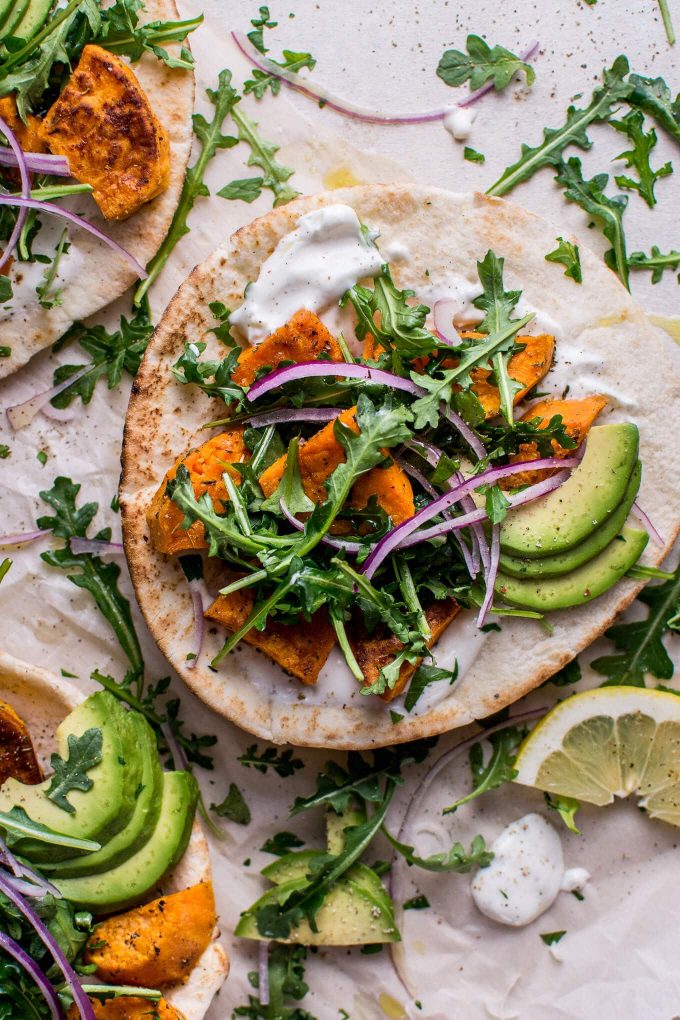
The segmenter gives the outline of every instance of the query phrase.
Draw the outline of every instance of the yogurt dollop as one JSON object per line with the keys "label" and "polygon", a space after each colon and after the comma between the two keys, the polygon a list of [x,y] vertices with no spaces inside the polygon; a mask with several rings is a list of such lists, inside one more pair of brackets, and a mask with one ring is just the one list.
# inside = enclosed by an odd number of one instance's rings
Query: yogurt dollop
{"label": "yogurt dollop", "polygon": [[452,136],[456,141],[463,141],[468,140],[476,114],[466,107],[454,107],[444,118],[443,123],[445,128]]}

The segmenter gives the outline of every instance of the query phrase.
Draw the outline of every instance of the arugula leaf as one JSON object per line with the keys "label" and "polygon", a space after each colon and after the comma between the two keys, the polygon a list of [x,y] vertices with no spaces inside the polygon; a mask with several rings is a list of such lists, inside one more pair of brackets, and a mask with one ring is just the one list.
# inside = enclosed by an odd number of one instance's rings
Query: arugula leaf
{"label": "arugula leaf", "polygon": [[544,794],[547,807],[558,812],[567,828],[572,832],[580,835],[580,831],[576,825],[575,818],[576,811],[580,809],[580,802],[573,798],[557,794]]}
{"label": "arugula leaf", "polygon": [[50,763],[53,770],[53,775],[46,793],[47,797],[69,814],[75,814],[75,808],[67,799],[67,794],[74,790],[86,792],[93,788],[94,782],[86,773],[102,761],[103,738],[100,728],[90,728],[79,737],[72,734],[68,734],[68,756],[65,760],[56,752],[51,755]]}
{"label": "arugula leaf", "polygon": [[646,133],[643,128],[644,115],[639,109],[633,109],[621,121],[609,120],[610,125],[628,137],[633,144],[633,148],[625,151],[613,158],[624,161],[627,168],[635,168],[638,175],[637,181],[626,175],[621,175],[614,177],[618,186],[628,190],[636,191],[644,200],[651,209],[656,203],[655,186],[658,179],[670,175],[673,171],[671,163],[667,162],[657,170],[652,169],[650,162],[651,153],[657,143],[656,131],[652,128]]}
{"label": "arugula leaf", "polygon": [[511,503],[499,485],[492,485],[480,486],[479,491],[483,493],[485,497],[485,507],[489,520],[491,524],[500,524],[505,518]]}
{"label": "arugula leaf", "polygon": [[550,678],[544,682],[543,686],[550,684],[560,687],[571,685],[580,681],[582,677],[582,670],[576,657],[569,662]]}
{"label": "arugula leaf", "polygon": [[479,164],[485,164],[485,155],[482,153],[468,146],[465,146],[463,152],[463,158],[467,161]]}
{"label": "arugula leaf", "polygon": [[608,678],[602,686],[619,685],[644,687],[647,673],[658,679],[667,680],[673,676],[675,666],[664,645],[663,638],[669,631],[680,632],[680,566],[670,580],[659,584],[647,585],[638,596],[638,600],[649,608],[647,619],[617,624],[605,631],[605,637],[612,641],[618,654],[601,656],[590,664],[594,670]]}
{"label": "arugula leaf", "polygon": [[558,943],[566,933],[566,930],[565,930],[548,933],[544,933],[540,934],[540,937],[544,943],[548,946]]}
{"label": "arugula leaf", "polygon": [[245,389],[233,381],[231,377],[237,363],[241,348],[234,348],[223,360],[201,361],[200,357],[207,345],[203,342],[185,344],[183,353],[171,369],[176,380],[184,385],[191,384],[197,385],[207,396],[220,398],[229,405],[235,402],[239,405],[245,400]]}
{"label": "arugula leaf", "polygon": [[436,74],[448,85],[454,87],[462,85],[469,80],[471,90],[475,90],[491,80],[497,92],[504,89],[518,72],[524,72],[527,85],[531,86],[535,79],[535,72],[532,66],[502,46],[496,45],[492,48],[480,36],[469,34],[466,43],[467,54],[457,50],[447,50],[440,60]]}
{"label": "arugula leaf", "polygon": [[223,801],[219,804],[214,803],[210,805],[211,809],[220,817],[224,817],[240,825],[248,825],[251,820],[251,812],[246,802],[242,793],[236,784],[230,783],[228,792]]}
{"label": "arugula leaf", "polygon": [[134,305],[139,306],[152,284],[158,276],[179,240],[190,231],[187,220],[197,198],[211,195],[209,189],[204,180],[207,165],[219,150],[230,148],[238,143],[238,138],[223,134],[221,129],[227,115],[231,113],[241,98],[231,84],[232,72],[225,68],[219,73],[217,90],[207,89],[206,94],[215,108],[213,120],[208,122],[202,114],[193,114],[193,127],[195,135],[201,144],[201,150],[194,164],[187,169],[181,193],[169,230],[158,250],[147,266],[148,277],[137,287],[134,298]]}
{"label": "arugula leaf", "polygon": [[306,494],[303,487],[301,477],[298,452],[299,446],[299,437],[295,437],[290,442],[286,457],[286,466],[281,481],[269,498],[262,503],[261,509],[280,513],[280,503],[283,502],[290,513],[295,514],[314,511],[315,504]]}
{"label": "arugula leaf", "polygon": [[565,148],[569,145],[576,145],[585,151],[593,145],[587,134],[587,129],[591,124],[608,120],[615,105],[620,101],[629,97],[634,89],[633,83],[626,80],[630,64],[625,56],[618,56],[610,69],[605,70],[603,84],[594,90],[590,104],[584,109],[578,109],[572,105],[568,109],[565,123],[559,128],[545,128],[543,141],[533,148],[523,143],[520,158],[505,170],[501,176],[487,191],[488,195],[500,196],[506,194],[518,184],[529,179],[539,169],[547,165],[560,166]]}
{"label": "arugula leaf", "polygon": [[264,5],[259,7],[259,17],[251,20],[251,24],[253,28],[247,35],[247,37],[258,51],[265,55],[268,51],[264,44],[264,29],[274,29],[278,24],[278,22],[271,20],[269,7]]}
{"label": "arugula leaf", "polygon": [[[412,305],[407,302],[417,294],[411,289],[399,290],[392,280],[389,265],[385,264],[381,268],[380,275],[375,278],[373,289],[355,285],[342,297],[340,304],[342,308],[350,301],[359,317],[355,331],[357,338],[362,341],[369,332],[385,350],[395,350],[399,356],[408,359],[417,358],[432,352],[437,345],[436,336],[423,326],[430,308],[422,304]],[[376,313],[379,313],[379,326],[376,322]]]}
{"label": "arugula leaf", "polygon": [[284,856],[294,849],[304,846],[304,841],[293,833],[288,831],[281,831],[265,841],[260,850],[275,856]]}
{"label": "arugula leaf", "polygon": [[[653,285],[661,281],[666,270],[676,271],[680,266],[680,252],[673,250],[667,253],[662,253],[658,246],[654,245],[651,250],[651,255],[643,252],[634,252],[629,255],[627,261],[629,268],[638,270],[643,269],[651,270],[652,274],[651,281]],[[680,282],[680,273],[677,280]]]}
{"label": "arugula leaf", "polygon": [[217,195],[225,199],[232,200],[241,200],[247,203],[251,203],[259,197],[262,191],[263,183],[263,177],[255,177],[251,178],[234,180],[217,192]]}
{"label": "arugula leaf", "polygon": [[11,280],[6,275],[0,275],[0,303],[4,303],[10,301],[13,296],[13,292]]}
{"label": "arugula leaf", "polygon": [[[473,788],[470,793],[444,809],[443,814],[453,813],[462,805],[489,791],[497,788],[514,779],[517,773],[514,766],[520,744],[525,734],[524,727],[510,726],[487,737],[480,733],[480,741],[471,748],[469,757],[472,774]],[[481,741],[488,739],[491,745],[491,753],[486,763]]]}
{"label": "arugula leaf", "polygon": [[417,910],[426,909],[430,907],[429,901],[425,895],[421,894],[404,901],[402,908],[404,910],[412,909]]}
{"label": "arugula leaf", "polygon": [[263,171],[262,186],[270,190],[274,196],[274,207],[284,204],[296,197],[300,193],[286,183],[295,171],[279,163],[275,157],[280,147],[265,140],[259,133],[257,123],[250,118],[234,102],[229,111],[237,128],[238,139],[249,145],[251,151],[246,165],[260,167]]}
{"label": "arugula leaf", "polygon": [[579,205],[590,215],[600,221],[605,238],[612,244],[612,248],[606,252],[604,257],[607,265],[617,273],[627,289],[630,289],[625,237],[623,225],[623,215],[628,202],[627,196],[618,195],[612,198],[603,193],[609,179],[606,173],[598,174],[589,180],[583,178],[580,159],[572,156],[567,163],[560,163],[555,180],[565,188],[565,197]]}
{"label": "arugula leaf", "polygon": [[27,838],[51,844],[89,852],[100,850],[101,845],[95,841],[76,838],[59,833],[40,823],[33,821],[21,807],[15,806],[8,812],[0,812],[0,828],[3,832],[6,843],[10,848],[21,840]]}
{"label": "arugula leaf", "polygon": [[[78,395],[84,404],[88,404],[92,398],[97,382],[102,377],[106,378],[109,391],[120,384],[123,371],[135,377],[153,331],[153,326],[145,309],[138,309],[130,320],[121,315],[119,330],[109,334],[102,324],[88,327],[81,323],[75,323],[55,344],[56,351],[75,339],[90,356],[91,364],[87,371],[73,383],[51,400],[52,406],[65,409]],[[53,385],[57,385],[84,369],[84,364],[64,364],[54,370]]]}
{"label": "arugula leaf", "polygon": [[363,854],[383,824],[395,787],[394,781],[388,779],[385,786],[382,803],[364,823],[345,829],[345,839],[343,851],[337,855],[327,855],[327,861],[310,876],[306,886],[288,896],[284,903],[272,903],[259,908],[254,914],[258,930],[261,935],[278,940],[287,938],[293,928],[306,918],[312,930],[317,930],[315,917],[328,891],[337,881]]}
{"label": "arugula leaf", "polygon": [[[261,100],[269,88],[274,97],[281,91],[281,80],[273,74],[256,68],[252,70],[252,77],[244,82],[244,94],[253,94],[257,100]],[[276,61],[269,58],[270,62],[287,74],[295,74],[304,68],[313,69],[317,61],[307,52],[297,52],[283,49],[283,61]]]}
{"label": "arugula leaf", "polygon": [[293,751],[288,749],[278,754],[275,747],[265,747],[260,755],[258,752],[258,744],[252,744],[237,760],[245,767],[252,767],[264,774],[271,768],[282,778],[290,777],[298,770],[304,768],[304,763],[301,759],[293,757]]}
{"label": "arugula leaf", "polygon": [[629,78],[631,92],[627,99],[628,103],[653,117],[661,128],[678,143],[680,143],[680,95],[673,101],[669,87],[662,77],[653,79],[632,73]]}
{"label": "arugula leaf", "polygon": [[[54,509],[56,515],[40,517],[37,521],[38,528],[51,530],[55,536],[66,539],[66,544],[62,549],[49,551],[41,554],[41,558],[51,566],[68,571],[68,579],[78,587],[88,590],[92,595],[99,610],[111,626],[136,675],[141,676],[143,672],[143,660],[138,638],[133,625],[129,601],[121,593],[117,585],[121,567],[113,563],[106,563],[98,557],[88,553],[74,554],[70,547],[70,539],[74,537],[84,537],[98,509],[98,504],[91,502],[77,508],[76,499],[81,487],[68,478],[60,476],[55,479],[52,489],[39,492],[40,498]],[[110,529],[106,529],[95,536],[106,540],[110,539]]]}
{"label": "arugula leaf", "polygon": [[579,249],[576,244],[560,236],[556,239],[558,243],[557,248],[546,255],[544,260],[555,263],[560,263],[565,266],[564,276],[572,278],[575,282],[580,284],[582,281],[582,273]]}
{"label": "arugula leaf", "polygon": [[404,702],[404,706],[407,712],[411,712],[427,687],[434,683],[447,680],[450,686],[457,680],[458,667],[456,662],[451,670],[445,669],[432,665],[421,663],[414,674],[409,685]]}
{"label": "arugula leaf", "polygon": [[[232,1014],[232,1020],[239,1017],[249,1020],[316,1020],[309,1012],[298,1007],[290,1007],[285,1004],[287,999],[302,1000],[310,989],[304,979],[304,963],[307,951],[304,946],[275,944],[269,948],[268,969],[268,1001],[266,1005],[262,1004],[259,998],[249,995],[247,1004],[235,1008]],[[259,988],[259,972],[250,972],[248,978],[252,987]]]}
{"label": "arugula leaf", "polygon": [[49,310],[62,304],[61,289],[52,290],[53,285],[57,274],[59,263],[63,254],[67,253],[70,247],[67,228],[64,228],[56,248],[55,254],[49,266],[43,276],[42,282],[35,287],[39,305],[44,309]]}
{"label": "arugula leaf", "polygon": [[454,843],[448,852],[442,852],[423,858],[415,854],[414,847],[398,842],[386,829],[382,830],[392,846],[404,857],[408,864],[429,871],[439,873],[449,872],[468,873],[474,868],[480,868],[487,867],[493,859],[493,853],[487,850],[484,838],[480,835],[476,835],[471,842],[470,850],[467,854],[461,842]]}
{"label": "arugula leaf", "polygon": [[179,57],[169,54],[162,44],[182,42],[201,25],[204,19],[202,14],[188,20],[159,20],[140,24],[138,12],[144,10],[143,0],[117,0],[114,4],[102,11],[101,29],[96,38],[97,43],[111,52],[129,57],[132,62],[138,61],[146,52],[151,53],[171,68],[192,70],[195,62],[188,48],[182,47]]}

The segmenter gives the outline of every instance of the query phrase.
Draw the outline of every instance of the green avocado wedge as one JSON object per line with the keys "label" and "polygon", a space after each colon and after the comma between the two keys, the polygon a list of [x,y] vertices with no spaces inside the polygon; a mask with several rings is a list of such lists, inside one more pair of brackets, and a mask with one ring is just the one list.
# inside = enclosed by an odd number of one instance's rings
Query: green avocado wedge
{"label": "green avocado wedge", "polygon": [[163,772],[153,731],[143,716],[136,712],[129,715],[142,762],[141,778],[137,788],[134,811],[127,825],[116,834],[97,852],[53,863],[45,862],[41,869],[67,879],[82,875],[99,874],[115,867],[134,854],[150,837],[156,826],[160,812],[163,784]]}
{"label": "green avocado wedge", "polygon": [[53,4],[53,0],[30,0],[28,7],[20,20],[14,26],[11,33],[14,37],[22,39],[26,42],[33,38],[42,28],[47,18]]}
{"label": "green avocado wedge", "polygon": [[622,529],[637,495],[640,486],[642,470],[641,462],[638,461],[631,475],[621,503],[605,522],[580,543],[563,553],[532,559],[501,555],[499,567],[502,573],[521,578],[539,578],[559,576],[569,573],[595,557],[609,544]]}
{"label": "green avocado wedge", "polygon": [[506,602],[523,608],[545,612],[577,606],[586,603],[608,591],[636,562],[647,544],[649,536],[646,532],[630,528],[625,528],[600,554],[570,573],[558,577],[520,579],[499,573],[494,590]]}
{"label": "green avocado wedge", "polygon": [[[64,835],[77,838],[93,840],[103,845],[128,824],[136,805],[135,793],[141,780],[142,760],[136,745],[136,734],[130,713],[109,692],[101,691],[90,696],[73,710],[61,723],[56,732],[58,752],[62,759],[69,759],[68,736],[80,737],[89,729],[100,729],[102,736],[102,760],[85,774],[92,783],[88,791],[70,789],[66,796],[73,809],[72,814],[48,798],[52,778],[31,787],[9,778],[0,789],[0,811],[8,812],[14,807],[22,808],[32,820]],[[13,845],[19,854],[38,864],[75,856],[73,849],[24,839]]]}
{"label": "green avocado wedge", "polygon": [[160,813],[155,827],[146,843],[134,854],[118,866],[100,874],[67,878],[55,877],[54,883],[63,895],[77,906],[97,914],[106,914],[125,909],[137,903],[160,882],[164,875],[177,864],[185,852],[190,836],[198,798],[198,787],[193,776],[186,772],[169,772],[163,774],[163,789]]}
{"label": "green avocado wedge", "polygon": [[[307,945],[343,946],[395,942],[400,940],[390,903],[386,903],[384,888],[382,896],[377,897],[348,877],[344,876],[327,893],[316,915],[317,932],[313,932],[308,922],[304,920],[292,930],[288,938],[280,941],[288,943]],[[308,883],[308,879],[304,876],[284,882],[267,892],[247,911],[242,915],[235,929],[235,935],[256,940],[269,940],[259,933],[255,916],[258,909],[273,903],[284,903],[291,894],[305,888]],[[378,876],[374,877],[382,889]]]}
{"label": "green avocado wedge", "polygon": [[637,462],[639,439],[637,427],[632,422],[594,427],[590,430],[583,459],[563,485],[542,498],[509,512],[500,527],[501,553],[521,558],[535,558],[560,554],[580,544],[611,516],[623,499],[630,477]]}
{"label": "green avocado wedge", "polygon": [[13,35],[16,27],[22,20],[28,9],[30,0],[13,0],[5,12],[4,16],[0,25],[0,39],[4,39]]}
{"label": "green avocado wedge", "polygon": [[[286,854],[263,869],[261,874],[276,885],[306,877],[310,872],[313,864],[319,861],[326,856],[322,850],[308,850]],[[375,900],[380,902],[386,910],[392,911],[392,902],[378,875],[368,866],[359,863],[352,866],[346,873],[346,878],[362,889]]]}

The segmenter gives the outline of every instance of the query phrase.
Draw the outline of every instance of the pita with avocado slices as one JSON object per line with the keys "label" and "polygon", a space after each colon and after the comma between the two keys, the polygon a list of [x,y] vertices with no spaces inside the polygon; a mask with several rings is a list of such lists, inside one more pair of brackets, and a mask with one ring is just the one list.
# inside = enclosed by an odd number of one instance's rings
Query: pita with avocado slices
{"label": "pita with avocado slices", "polygon": [[677,427],[679,386],[670,343],[650,324],[612,272],[581,248],[581,282],[547,259],[561,231],[529,212],[500,200],[421,187],[375,185],[304,197],[245,226],[191,274],[167,309],[143,360],[127,412],[120,497],[126,552],[139,603],[158,645],[194,692],[217,711],[266,740],[313,746],[361,749],[431,736],[496,712],[539,685],[605,629],[662,561],[680,527],[675,487],[677,456],[664,440]]}
{"label": "pita with avocado slices", "polygon": [[195,814],[198,796],[196,781],[188,771],[164,771],[155,734],[142,714],[127,707],[106,690],[85,697],[71,684],[3,654],[0,665],[0,946],[11,961],[0,988],[0,1001],[42,1016],[46,1005],[51,1016],[77,1020],[143,1018],[152,1012],[166,1020],[201,1020],[229,970],[228,958],[217,939],[217,921],[208,846]]}
{"label": "pita with avocado slices", "polygon": [[6,353],[0,360],[0,378],[8,375],[61,336],[72,325],[113,301],[141,276],[166,235],[178,202],[191,146],[194,87],[193,60],[184,41],[203,19],[179,20],[174,0],[69,0],[24,0],[20,3],[0,2],[0,344]]}

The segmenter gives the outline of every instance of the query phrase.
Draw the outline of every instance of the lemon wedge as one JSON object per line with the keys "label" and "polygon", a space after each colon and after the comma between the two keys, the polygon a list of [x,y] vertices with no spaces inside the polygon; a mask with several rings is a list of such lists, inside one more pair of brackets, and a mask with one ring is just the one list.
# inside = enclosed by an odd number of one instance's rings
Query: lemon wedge
{"label": "lemon wedge", "polygon": [[636,794],[649,816],[680,826],[680,697],[669,693],[634,687],[603,687],[576,694],[559,704],[542,719],[521,745],[516,762],[516,782],[598,805],[610,804],[614,798]]}

